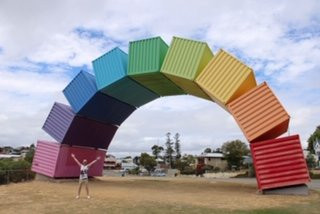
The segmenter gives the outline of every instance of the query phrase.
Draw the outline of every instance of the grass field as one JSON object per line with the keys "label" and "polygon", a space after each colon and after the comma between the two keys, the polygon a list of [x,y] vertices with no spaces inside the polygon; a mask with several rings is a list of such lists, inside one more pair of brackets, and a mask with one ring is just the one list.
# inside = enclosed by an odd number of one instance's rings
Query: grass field
{"label": "grass field", "polygon": [[121,177],[104,177],[90,182],[91,199],[86,199],[84,192],[80,199],[75,199],[75,195],[78,185],[76,181],[53,182],[47,181],[36,181],[5,185],[0,186],[0,212],[8,214],[13,213],[319,213],[320,207],[320,194],[312,190],[310,196],[290,196],[262,195],[256,194],[256,185],[238,184],[228,182],[216,181],[212,179],[178,178],[157,178]]}

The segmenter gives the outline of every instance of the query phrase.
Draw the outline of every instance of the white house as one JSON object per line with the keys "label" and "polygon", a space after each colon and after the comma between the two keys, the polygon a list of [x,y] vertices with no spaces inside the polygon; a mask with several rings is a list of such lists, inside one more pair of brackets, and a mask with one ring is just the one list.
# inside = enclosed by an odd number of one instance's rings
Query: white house
{"label": "white house", "polygon": [[128,163],[123,162],[121,165],[121,169],[124,170],[132,170],[138,167],[137,165],[132,162],[128,162]]}
{"label": "white house", "polygon": [[116,157],[110,154],[107,154],[104,161],[104,168],[107,169],[115,169],[117,165],[117,161]]}
{"label": "white house", "polygon": [[0,154],[0,159],[7,159],[20,160],[22,158],[21,155],[6,154]]}
{"label": "white house", "polygon": [[225,170],[226,169],[228,165],[226,160],[225,159],[224,155],[221,153],[202,153],[201,155],[197,156],[196,157],[196,165],[200,164],[209,165],[214,167],[217,168],[217,167],[221,169],[221,170]]}

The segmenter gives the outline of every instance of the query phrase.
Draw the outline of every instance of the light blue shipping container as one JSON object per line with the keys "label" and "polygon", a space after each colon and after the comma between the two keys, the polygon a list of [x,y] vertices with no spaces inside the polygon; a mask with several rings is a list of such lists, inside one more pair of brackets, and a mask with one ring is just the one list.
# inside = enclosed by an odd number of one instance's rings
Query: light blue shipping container
{"label": "light blue shipping container", "polygon": [[93,61],[93,66],[96,78],[97,85],[98,89],[103,93],[113,97],[119,100],[134,106],[139,107],[159,97],[158,95],[134,80],[130,78],[127,74],[128,55],[119,48],[115,48]]}
{"label": "light blue shipping container", "polygon": [[120,49],[121,48],[116,47],[93,61],[93,66],[96,78],[96,79],[98,90],[100,90],[109,85],[117,81],[126,76],[127,72],[127,68],[128,58],[127,54]]}

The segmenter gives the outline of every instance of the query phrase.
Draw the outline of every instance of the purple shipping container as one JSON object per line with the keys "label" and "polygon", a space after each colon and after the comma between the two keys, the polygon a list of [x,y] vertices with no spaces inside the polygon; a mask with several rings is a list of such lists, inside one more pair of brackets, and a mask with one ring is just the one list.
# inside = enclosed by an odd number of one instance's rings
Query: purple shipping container
{"label": "purple shipping container", "polygon": [[116,132],[118,128],[117,126],[109,124],[101,123],[97,121],[75,115],[70,107],[66,105],[59,103],[54,103],[54,104],[43,126],[43,130],[44,130],[51,136],[60,143],[64,144],[82,146],[89,147],[107,149]]}
{"label": "purple shipping container", "polygon": [[95,159],[96,159],[99,155],[101,159],[91,166],[89,170],[89,176],[102,176],[103,167],[106,151],[102,150],[98,150],[78,147],[71,147],[67,145],[62,145],[56,142],[44,141],[38,141],[32,165],[32,171],[44,175],[51,177],[57,178],[66,177],[78,177],[80,173],[80,167],[76,163],[71,156],[71,154],[75,154],[76,157],[81,163],[83,159],[87,159],[89,163]]}

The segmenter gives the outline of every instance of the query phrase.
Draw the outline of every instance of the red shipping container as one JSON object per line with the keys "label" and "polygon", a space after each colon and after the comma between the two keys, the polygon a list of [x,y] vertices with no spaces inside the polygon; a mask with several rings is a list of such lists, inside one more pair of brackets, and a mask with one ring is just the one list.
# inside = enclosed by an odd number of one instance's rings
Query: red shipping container
{"label": "red shipping container", "polygon": [[72,152],[81,163],[83,159],[87,159],[88,163],[94,160],[100,155],[100,159],[90,167],[89,172],[89,176],[102,176],[104,160],[105,159],[106,151],[102,150],[91,149],[83,147],[71,147],[67,145],[62,145],[58,143],[54,142],[46,141],[38,141],[32,165],[32,171],[44,175],[51,177],[57,178],[78,177],[80,174],[80,168],[71,156]]}
{"label": "red shipping container", "polygon": [[310,181],[309,173],[308,170],[301,145],[299,135],[295,135],[276,139],[257,142],[250,144],[251,150],[252,155],[256,173],[256,177],[258,185],[259,190],[269,189],[283,187],[295,185],[304,184]]}

